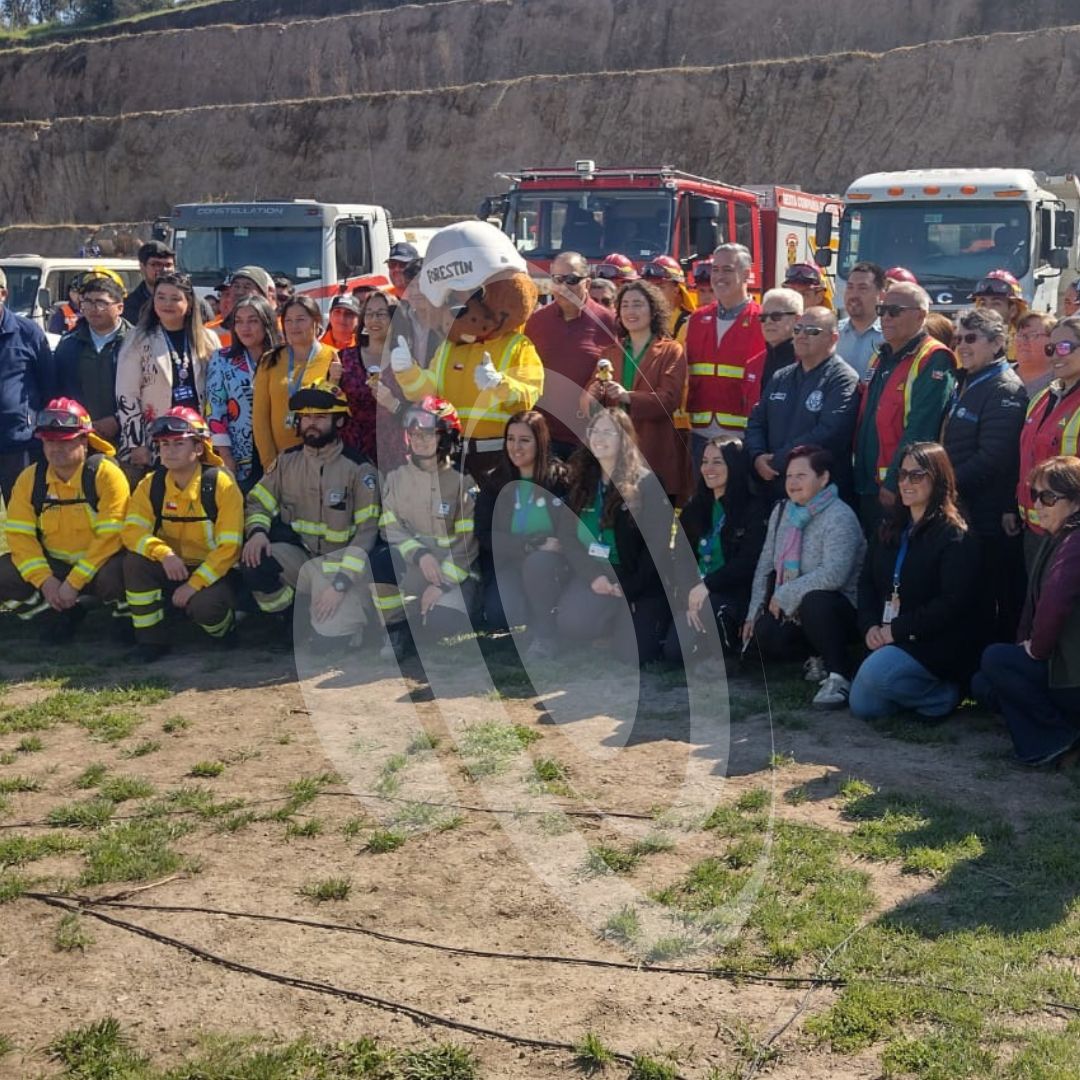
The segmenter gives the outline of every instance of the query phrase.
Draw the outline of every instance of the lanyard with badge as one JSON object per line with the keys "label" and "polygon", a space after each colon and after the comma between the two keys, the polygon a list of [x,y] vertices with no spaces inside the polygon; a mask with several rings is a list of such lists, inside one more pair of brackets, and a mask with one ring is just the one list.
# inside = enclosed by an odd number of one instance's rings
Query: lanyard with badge
{"label": "lanyard with badge", "polygon": [[997,362],[990,365],[986,370],[979,372],[976,377],[962,386],[958,385],[953,388],[948,415],[951,420],[959,409],[961,398],[976,386],[997,374],[1001,368],[1001,362]]}
{"label": "lanyard with badge", "polygon": [[900,598],[899,591],[902,569],[907,556],[910,538],[910,525],[902,532],[900,544],[894,564],[892,594],[885,604],[882,619],[882,625],[888,625],[900,615]]}
{"label": "lanyard with badge", "polygon": [[[319,342],[315,341],[312,345],[307,358],[294,379],[295,353],[292,346],[288,346],[288,361],[287,380],[288,396],[290,400],[300,388],[305,373],[312,360],[316,355],[319,349]],[[290,409],[285,416],[285,428],[290,431],[294,427],[296,419],[294,412]]]}
{"label": "lanyard with badge", "polygon": [[180,352],[178,353],[171,334],[165,330],[164,334],[174,376],[174,383],[172,391],[174,404],[179,404],[185,401],[191,401],[195,399],[195,390],[191,383],[191,366],[190,347],[186,331],[183,336]]}
{"label": "lanyard with badge", "polygon": [[611,544],[602,542],[604,531],[601,524],[603,512],[604,498],[604,489],[602,483],[598,483],[594,509],[596,520],[596,528],[600,538],[590,543],[588,553],[590,557],[605,559],[609,559],[611,552]]}
{"label": "lanyard with badge", "polygon": [[719,539],[727,518],[722,503],[717,498],[714,502],[712,513],[713,520],[711,530],[698,541],[698,554],[699,568],[702,573],[709,573],[724,566],[723,550]]}

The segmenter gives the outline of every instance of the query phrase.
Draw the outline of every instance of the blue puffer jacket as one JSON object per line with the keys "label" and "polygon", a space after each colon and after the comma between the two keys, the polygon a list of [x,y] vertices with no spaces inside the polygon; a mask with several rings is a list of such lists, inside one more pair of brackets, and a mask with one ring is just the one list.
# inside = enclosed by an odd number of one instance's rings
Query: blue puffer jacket
{"label": "blue puffer jacket", "polygon": [[52,354],[43,330],[31,321],[4,307],[0,309],[0,454],[25,451],[32,442],[36,413],[48,401],[54,390],[54,378]]}

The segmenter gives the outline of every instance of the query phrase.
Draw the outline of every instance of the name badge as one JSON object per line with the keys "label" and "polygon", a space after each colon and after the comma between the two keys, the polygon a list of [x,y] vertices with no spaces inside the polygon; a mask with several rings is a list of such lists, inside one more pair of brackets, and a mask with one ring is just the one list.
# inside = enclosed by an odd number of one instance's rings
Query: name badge
{"label": "name badge", "polygon": [[344,508],[345,502],[345,491],[332,490],[326,493],[326,503],[329,507],[339,509]]}
{"label": "name badge", "polygon": [[888,625],[898,617],[900,613],[900,599],[898,594],[894,592],[890,598],[884,604],[882,619],[882,625]]}
{"label": "name badge", "polygon": [[436,515],[441,518],[444,518],[448,516],[450,512],[450,504],[446,502],[439,503],[436,511]]}
{"label": "name badge", "polygon": [[610,545],[597,542],[592,542],[589,546],[588,553],[590,557],[604,559],[608,559],[610,555],[611,549]]}

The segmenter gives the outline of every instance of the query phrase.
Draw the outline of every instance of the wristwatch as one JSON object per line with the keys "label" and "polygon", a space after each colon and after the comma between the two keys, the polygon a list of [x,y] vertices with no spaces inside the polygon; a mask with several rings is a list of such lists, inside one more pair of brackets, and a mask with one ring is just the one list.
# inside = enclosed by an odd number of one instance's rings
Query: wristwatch
{"label": "wristwatch", "polygon": [[341,572],[337,572],[332,581],[332,586],[337,593],[344,594],[352,587],[352,582],[350,578]]}

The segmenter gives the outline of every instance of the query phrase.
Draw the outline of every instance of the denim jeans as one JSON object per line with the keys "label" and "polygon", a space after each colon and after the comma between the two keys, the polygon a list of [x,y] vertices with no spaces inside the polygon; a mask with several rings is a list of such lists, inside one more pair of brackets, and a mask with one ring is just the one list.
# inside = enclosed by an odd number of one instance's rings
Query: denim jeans
{"label": "denim jeans", "polygon": [[858,669],[850,690],[849,707],[854,716],[865,719],[888,716],[904,710],[912,710],[927,718],[942,718],[954,710],[960,699],[960,688],[955,684],[938,678],[897,645],[886,645],[871,653]]}
{"label": "denim jeans", "polygon": [[1080,688],[1051,689],[1048,684],[1048,663],[1030,658],[1020,645],[992,644],[984,651],[979,672],[973,678],[973,690],[981,704],[1002,714],[1009,729],[1017,756],[1021,761],[1031,764],[1040,763],[1069,749],[1080,737]]}

